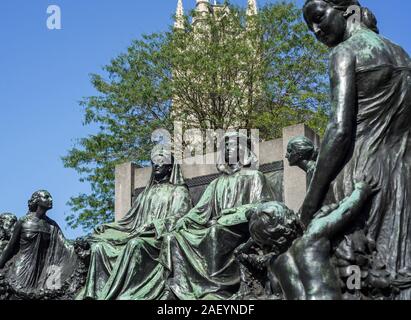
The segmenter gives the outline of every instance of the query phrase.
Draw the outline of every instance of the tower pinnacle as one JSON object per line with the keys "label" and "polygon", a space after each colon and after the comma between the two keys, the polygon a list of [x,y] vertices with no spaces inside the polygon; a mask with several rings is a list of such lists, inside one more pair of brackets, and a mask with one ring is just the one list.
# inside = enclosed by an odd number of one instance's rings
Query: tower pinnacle
{"label": "tower pinnacle", "polygon": [[196,0],[196,10],[195,8],[196,14],[193,20],[193,25],[197,25],[200,21],[207,18],[207,17],[210,13],[210,4],[209,0]]}
{"label": "tower pinnacle", "polygon": [[248,0],[247,10],[247,14],[248,16],[252,16],[257,15],[258,11],[257,4],[257,0]]}
{"label": "tower pinnacle", "polygon": [[182,0],[178,0],[176,14],[175,22],[174,25],[175,29],[183,29],[184,27],[184,10]]}
{"label": "tower pinnacle", "polygon": [[196,10],[200,15],[204,15],[208,13],[209,13],[209,11],[210,5],[209,0],[196,0]]}

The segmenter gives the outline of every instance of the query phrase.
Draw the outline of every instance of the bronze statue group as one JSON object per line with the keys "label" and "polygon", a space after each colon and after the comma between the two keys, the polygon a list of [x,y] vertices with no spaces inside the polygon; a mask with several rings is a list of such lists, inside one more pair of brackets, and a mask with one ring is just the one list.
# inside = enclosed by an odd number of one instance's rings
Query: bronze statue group
{"label": "bronze statue group", "polygon": [[[45,215],[52,207],[51,195],[46,191],[35,192],[29,202],[29,213],[18,221],[12,214],[0,215],[0,299],[82,299],[105,300],[276,299],[316,300],[327,299],[411,299],[411,59],[403,49],[379,35],[375,16],[355,0],[306,0],[303,11],[305,20],[319,41],[330,47],[330,75],[332,114],[319,151],[307,138],[297,137],[289,142],[286,157],[291,165],[306,171],[309,188],[300,212],[294,212],[281,202],[281,197],[270,187],[264,174],[254,168],[257,158],[248,147],[236,144],[240,134],[232,133],[225,136],[225,163],[217,166],[221,175],[209,184],[197,204],[193,205],[180,166],[174,160],[171,146],[159,145],[154,148],[151,156],[152,174],[146,189],[135,199],[131,209],[121,220],[97,227],[91,236],[71,242],[65,239],[57,224]],[[353,266],[360,270],[360,286],[354,288],[346,284],[352,274]]]}

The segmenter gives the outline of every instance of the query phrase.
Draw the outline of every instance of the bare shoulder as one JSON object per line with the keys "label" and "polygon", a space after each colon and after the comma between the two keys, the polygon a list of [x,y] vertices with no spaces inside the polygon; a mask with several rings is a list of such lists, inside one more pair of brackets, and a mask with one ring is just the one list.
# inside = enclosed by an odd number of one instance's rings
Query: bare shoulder
{"label": "bare shoulder", "polygon": [[356,54],[356,50],[351,46],[349,45],[348,41],[347,41],[334,48],[332,51],[330,55],[330,61],[331,71],[344,70],[355,65],[357,58]]}
{"label": "bare shoulder", "polygon": [[378,65],[396,62],[392,61],[394,48],[393,44],[388,40],[382,36],[366,28],[362,28],[356,32],[347,40],[342,43],[337,47],[335,49],[336,56],[340,58],[345,55],[348,57],[354,58],[357,66],[358,67],[373,65]]}

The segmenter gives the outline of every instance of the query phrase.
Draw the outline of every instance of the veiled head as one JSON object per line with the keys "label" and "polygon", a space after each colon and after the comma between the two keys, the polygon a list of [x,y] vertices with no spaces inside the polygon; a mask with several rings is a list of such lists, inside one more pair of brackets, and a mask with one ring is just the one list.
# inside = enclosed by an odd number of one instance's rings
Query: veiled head
{"label": "veiled head", "polygon": [[167,145],[158,145],[154,147],[151,153],[151,160],[154,177],[155,181],[162,181],[170,178],[172,171],[174,160],[174,158],[171,151],[171,147]]}
{"label": "veiled head", "polygon": [[225,134],[224,138],[225,148],[225,160],[226,164],[231,164],[229,165],[237,164],[241,163],[242,166],[249,166],[253,162],[257,162],[256,156],[252,153],[251,148],[251,140],[245,135],[241,133],[236,131],[232,131]]}

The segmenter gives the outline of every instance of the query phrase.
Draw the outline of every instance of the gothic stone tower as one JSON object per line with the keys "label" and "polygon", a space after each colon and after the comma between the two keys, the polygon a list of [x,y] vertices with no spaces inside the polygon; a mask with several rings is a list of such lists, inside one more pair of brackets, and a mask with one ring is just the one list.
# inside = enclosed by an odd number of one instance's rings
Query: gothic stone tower
{"label": "gothic stone tower", "polygon": [[[207,29],[207,21],[210,17],[220,19],[225,15],[231,14],[229,7],[226,3],[222,4],[216,0],[212,3],[208,0],[196,0],[196,6],[194,10],[194,16],[192,20],[193,32],[202,27],[203,31]],[[175,30],[184,30],[184,15],[183,0],[178,0],[174,26]],[[247,0],[247,11],[246,13],[248,17],[258,15],[257,0]],[[176,96],[173,98],[172,114],[175,120],[179,121],[179,106],[181,109],[181,104]],[[187,120],[192,124],[192,127],[197,127],[198,122],[194,115],[190,115],[190,119]],[[213,129],[221,129],[219,128],[213,128],[206,123],[206,127]],[[246,28],[250,28],[249,24]],[[242,81],[240,78],[238,81]]]}

